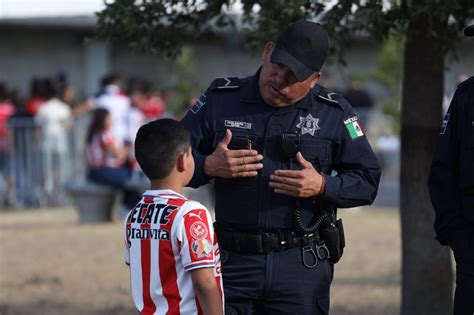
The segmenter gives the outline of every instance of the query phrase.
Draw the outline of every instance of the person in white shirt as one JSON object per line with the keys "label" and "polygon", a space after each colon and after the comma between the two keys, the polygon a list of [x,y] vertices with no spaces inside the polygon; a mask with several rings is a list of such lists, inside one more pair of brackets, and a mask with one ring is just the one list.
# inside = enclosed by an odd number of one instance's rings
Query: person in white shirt
{"label": "person in white shirt", "polygon": [[130,139],[129,122],[129,116],[131,109],[131,98],[121,89],[121,77],[117,75],[113,74],[103,79],[103,87],[101,92],[92,102],[94,108],[104,108],[109,111],[113,122],[111,130],[117,141],[119,146],[124,146],[132,142],[133,137]]}
{"label": "person in white shirt", "polygon": [[41,135],[41,148],[43,159],[43,166],[45,171],[44,182],[44,189],[48,197],[53,198],[56,190],[64,185],[67,178],[66,162],[68,150],[68,130],[71,125],[71,111],[70,106],[59,99],[58,92],[51,80],[46,80],[45,83],[47,95],[46,100],[39,108],[35,118],[36,124],[40,127]]}

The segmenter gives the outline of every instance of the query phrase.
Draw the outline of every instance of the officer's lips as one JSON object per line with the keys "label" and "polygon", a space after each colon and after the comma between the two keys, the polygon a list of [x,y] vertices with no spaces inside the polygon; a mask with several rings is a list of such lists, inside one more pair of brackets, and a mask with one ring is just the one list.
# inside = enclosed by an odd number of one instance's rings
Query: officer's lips
{"label": "officer's lips", "polygon": [[270,83],[270,85],[269,83],[270,89],[273,95],[277,97],[283,99],[285,98],[285,95],[281,93],[279,89],[277,89],[274,85]]}

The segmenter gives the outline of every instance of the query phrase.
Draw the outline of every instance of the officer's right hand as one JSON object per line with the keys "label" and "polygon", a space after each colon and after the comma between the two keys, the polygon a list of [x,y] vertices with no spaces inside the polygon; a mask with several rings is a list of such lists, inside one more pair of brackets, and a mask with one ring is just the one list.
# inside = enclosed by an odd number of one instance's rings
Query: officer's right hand
{"label": "officer's right hand", "polygon": [[263,168],[263,164],[261,162],[264,157],[255,150],[231,150],[227,148],[232,138],[232,132],[227,128],[225,137],[219,142],[214,152],[205,159],[203,166],[203,171],[207,176],[214,177],[230,178],[245,177],[257,176],[257,171]]}

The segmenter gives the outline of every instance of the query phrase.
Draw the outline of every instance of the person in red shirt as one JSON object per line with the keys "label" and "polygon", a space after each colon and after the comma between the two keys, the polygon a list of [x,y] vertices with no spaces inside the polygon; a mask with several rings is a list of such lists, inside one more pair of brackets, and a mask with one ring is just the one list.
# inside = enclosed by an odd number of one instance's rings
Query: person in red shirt
{"label": "person in red shirt", "polygon": [[6,86],[2,83],[0,83],[0,154],[5,154],[7,150],[7,142],[8,134],[7,122],[9,118],[15,113],[15,109],[8,97],[7,92]]}
{"label": "person in red shirt", "polygon": [[0,83],[0,177],[7,179],[7,189],[10,190],[12,179],[11,174],[9,174],[8,165],[9,165],[8,158],[8,131],[7,122],[10,117],[15,113],[15,109],[8,96],[6,86],[2,83]]}
{"label": "person in red shirt", "polygon": [[33,78],[30,84],[30,97],[26,103],[26,108],[27,112],[33,116],[35,116],[41,106],[46,100],[46,96],[45,96],[47,88],[47,79],[43,80],[44,79],[39,79]]}

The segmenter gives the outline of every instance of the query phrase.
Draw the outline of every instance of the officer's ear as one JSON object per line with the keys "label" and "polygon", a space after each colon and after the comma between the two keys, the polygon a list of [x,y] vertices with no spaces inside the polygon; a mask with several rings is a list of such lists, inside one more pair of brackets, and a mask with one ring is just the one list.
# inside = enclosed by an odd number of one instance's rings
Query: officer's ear
{"label": "officer's ear", "polygon": [[311,75],[308,79],[309,81],[310,79],[310,85],[312,89],[316,84],[320,78],[320,74],[319,72],[315,72],[315,73]]}
{"label": "officer's ear", "polygon": [[262,57],[265,61],[265,59],[270,57],[271,51],[272,53],[274,43],[270,41],[271,42],[267,42],[265,46],[263,52]]}

